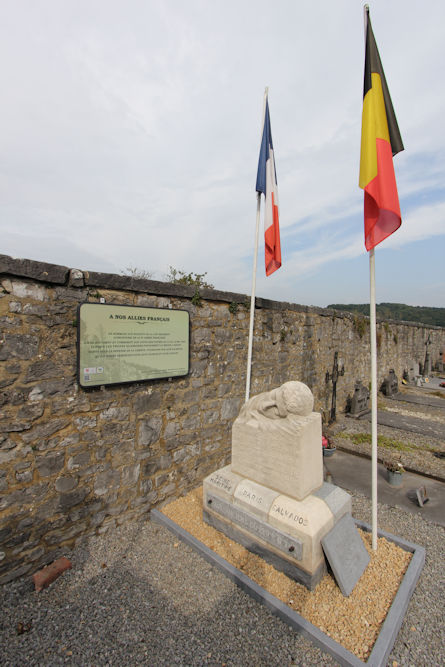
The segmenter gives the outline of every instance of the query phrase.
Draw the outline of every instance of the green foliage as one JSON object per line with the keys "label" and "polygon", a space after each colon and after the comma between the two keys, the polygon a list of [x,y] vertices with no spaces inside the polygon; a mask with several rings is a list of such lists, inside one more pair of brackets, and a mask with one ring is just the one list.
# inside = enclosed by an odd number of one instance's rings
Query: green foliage
{"label": "green foliage", "polygon": [[366,332],[366,328],[369,323],[364,317],[361,317],[357,315],[355,317],[354,315],[353,326],[354,328],[358,334],[361,339]]}
{"label": "green foliage", "polygon": [[[410,306],[405,304],[391,303],[381,303],[376,305],[376,314],[378,318],[385,320],[411,321],[418,322],[428,325],[445,327],[445,308],[435,307]],[[369,315],[369,304],[330,304],[328,308],[365,315]]]}
{"label": "green foliage", "polygon": [[280,341],[283,342],[284,342],[287,333],[285,329],[283,327],[280,331]]}
{"label": "green foliage", "polygon": [[229,305],[229,312],[234,315],[238,312],[239,304],[235,302],[231,302]]}
{"label": "green foliage", "polygon": [[133,278],[142,279],[153,279],[154,272],[148,271],[144,269],[141,269],[137,267],[130,266],[125,268],[125,269],[121,271],[121,275],[128,276]]}
{"label": "green foliage", "polygon": [[174,284],[189,285],[193,285],[197,287],[213,289],[215,287],[206,281],[204,279],[207,274],[207,271],[201,274],[193,272],[187,273],[181,270],[176,269],[170,265],[168,274],[166,276],[166,281]]}
{"label": "green foliage", "polygon": [[192,304],[198,307],[201,307],[202,303],[202,299],[199,292],[198,288],[196,287],[194,294],[191,299]]}

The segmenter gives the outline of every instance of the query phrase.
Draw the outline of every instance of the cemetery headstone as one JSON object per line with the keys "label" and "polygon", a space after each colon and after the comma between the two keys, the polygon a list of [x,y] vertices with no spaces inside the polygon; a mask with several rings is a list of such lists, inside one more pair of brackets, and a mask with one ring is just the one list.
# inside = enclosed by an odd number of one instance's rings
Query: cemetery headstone
{"label": "cemetery headstone", "polygon": [[357,380],[355,384],[354,393],[351,400],[350,404],[350,408],[349,415],[355,417],[359,417],[369,412],[369,398],[370,396],[368,388],[362,384],[361,380]]}
{"label": "cemetery headstone", "polygon": [[394,395],[398,393],[398,379],[395,373],[394,369],[390,369],[388,376],[384,379],[381,390],[386,396],[390,396]]}

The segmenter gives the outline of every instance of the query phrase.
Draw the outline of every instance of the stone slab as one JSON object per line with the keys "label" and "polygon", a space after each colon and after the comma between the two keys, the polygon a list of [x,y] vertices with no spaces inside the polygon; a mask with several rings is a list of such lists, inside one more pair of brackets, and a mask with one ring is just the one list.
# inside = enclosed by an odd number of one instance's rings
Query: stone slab
{"label": "stone slab", "polygon": [[343,514],[352,513],[352,505],[351,496],[345,491],[339,487],[325,481],[323,485],[317,492],[316,490],[313,495],[323,500],[328,506],[334,517],[334,521],[338,520]]}
{"label": "stone slab", "polygon": [[207,510],[220,516],[234,524],[238,527],[247,531],[280,551],[286,552],[291,559],[298,560],[302,560],[303,556],[303,542],[294,536],[290,536],[248,512],[210,493],[207,496]]}
{"label": "stone slab", "polygon": [[[445,424],[438,422],[429,421],[419,418],[400,415],[396,413],[391,413],[380,410],[378,413],[378,424],[411,432],[417,433],[438,439],[445,439]],[[363,418],[371,422],[371,415],[368,415]]]}
{"label": "stone slab", "polygon": [[240,544],[253,553],[259,556],[277,570],[284,573],[290,578],[302,584],[312,592],[327,572],[326,563],[324,559],[311,575],[299,566],[296,561],[292,562],[280,552],[274,551],[271,546],[257,539],[255,535],[240,530],[237,525],[224,520],[219,516],[205,510],[204,509],[203,516],[204,521],[234,541]]}
{"label": "stone slab", "polygon": [[242,480],[242,477],[232,472],[230,464],[226,467],[219,469],[206,477],[203,482],[203,486],[204,504],[206,501],[206,495],[214,490],[220,496],[231,502],[236,489],[239,484]]}
{"label": "stone slab", "polygon": [[233,504],[259,516],[266,521],[273,502],[279,494],[275,491],[269,489],[250,480],[244,479],[237,486],[234,492],[233,499]]}
{"label": "stone slab", "polygon": [[[347,667],[357,667],[365,665],[369,667],[385,667],[403,621],[409,602],[421,573],[425,562],[425,548],[379,530],[378,536],[383,537],[412,554],[412,558],[404,576],[366,664],[357,657],[256,583],[201,542],[188,533],[166,516],[154,508],[151,512],[151,518],[168,529],[184,542],[193,548],[206,560],[216,567],[254,599],[264,605],[273,613],[321,649],[334,657],[340,665]],[[356,521],[356,525],[370,533],[372,527],[362,522]]]}
{"label": "stone slab", "polygon": [[232,468],[233,472],[285,495],[301,500],[323,484],[323,467],[321,445],[321,414],[314,412],[307,415],[279,420],[269,419],[244,421],[240,416],[234,423],[232,429]]}
{"label": "stone slab", "polygon": [[343,516],[326,535],[322,538],[321,543],[326,556],[332,569],[335,578],[344,596],[349,596],[366,568],[370,561],[370,557],[356,528],[351,515],[349,514]]}
{"label": "stone slab", "polygon": [[408,394],[399,392],[399,393],[386,397],[393,400],[434,407],[445,408],[445,392],[444,394],[444,398],[436,397],[427,394],[421,395]]}

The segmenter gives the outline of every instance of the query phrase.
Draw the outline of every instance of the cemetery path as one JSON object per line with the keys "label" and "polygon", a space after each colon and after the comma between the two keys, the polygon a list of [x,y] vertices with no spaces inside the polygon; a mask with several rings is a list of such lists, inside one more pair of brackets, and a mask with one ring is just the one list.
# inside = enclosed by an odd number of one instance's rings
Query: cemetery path
{"label": "cemetery path", "polygon": [[[398,507],[418,515],[423,518],[445,527],[445,483],[433,479],[429,479],[414,473],[404,472],[402,486],[398,487],[391,486],[388,482],[384,465],[378,464],[377,480],[378,486],[377,494],[379,502]],[[371,499],[371,459],[356,456],[347,452],[339,451],[332,457],[323,459],[325,470],[333,484],[352,492],[361,492]],[[420,508],[415,491],[421,487],[426,487],[428,501]]]}
{"label": "cemetery path", "polygon": [[[439,439],[445,439],[445,425],[435,421],[405,415],[382,410],[378,410],[378,424],[395,428],[400,430],[407,431]],[[361,418],[371,421],[371,415],[370,413]]]}
{"label": "cemetery path", "polygon": [[427,406],[436,407],[445,409],[445,400],[439,397],[434,396],[430,393],[418,394],[420,393],[415,394],[398,392],[399,393],[386,397],[391,400],[404,402]]}

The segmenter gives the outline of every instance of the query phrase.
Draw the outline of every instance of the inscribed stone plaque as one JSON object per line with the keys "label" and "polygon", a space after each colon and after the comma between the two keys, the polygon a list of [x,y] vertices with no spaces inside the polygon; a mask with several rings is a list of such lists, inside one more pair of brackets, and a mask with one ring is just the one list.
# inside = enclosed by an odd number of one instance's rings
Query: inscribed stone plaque
{"label": "inscribed stone plaque", "polygon": [[340,589],[344,596],[349,596],[369,563],[370,557],[354,523],[351,515],[347,514],[342,517],[326,535],[322,538],[321,543],[327,559],[328,560]]}
{"label": "inscribed stone plaque", "polygon": [[188,375],[189,370],[189,312],[178,310],[91,303],[85,303],[78,307],[78,382],[83,387],[114,384]]}
{"label": "inscribed stone plaque", "polygon": [[233,495],[238,485],[242,480],[242,478],[231,471],[231,466],[229,465],[210,474],[204,479],[203,484],[204,502],[208,493],[215,494],[230,502],[232,502]]}
{"label": "inscribed stone plaque", "polygon": [[245,479],[237,487],[234,494],[233,503],[241,508],[258,516],[266,521],[272,503],[279,494],[275,491],[269,489],[252,481]]}
{"label": "inscribed stone plaque", "polygon": [[293,558],[298,561],[302,559],[303,546],[301,541],[294,537],[291,537],[272,527],[260,519],[233,505],[218,497],[208,494],[207,497],[207,509],[227,519],[237,526],[251,533],[256,537],[286,553],[287,556]]}

